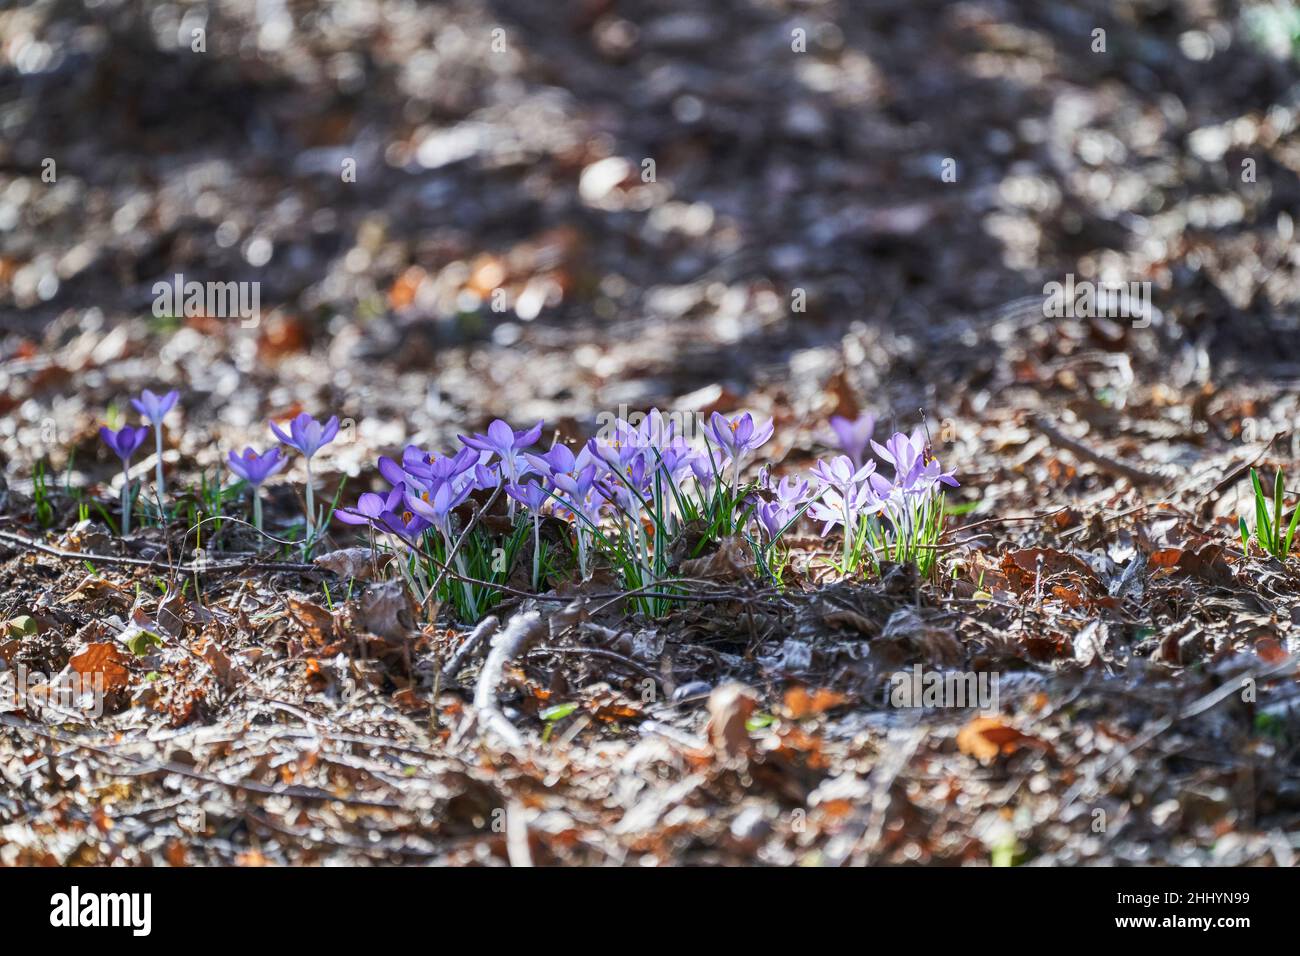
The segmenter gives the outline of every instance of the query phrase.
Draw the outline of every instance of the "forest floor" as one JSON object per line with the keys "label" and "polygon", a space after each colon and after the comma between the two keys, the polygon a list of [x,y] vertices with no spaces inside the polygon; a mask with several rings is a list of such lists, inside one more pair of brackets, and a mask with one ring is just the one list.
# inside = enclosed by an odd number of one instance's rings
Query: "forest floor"
{"label": "forest floor", "polygon": [[[1206,3],[622,2],[288,3],[259,27],[252,0],[221,2],[207,21],[179,20],[185,8],[130,0],[98,12],[51,0],[0,12],[0,547],[0,673],[100,671],[111,690],[99,716],[0,702],[0,864],[608,863],[933,864],[1195,863],[1293,865],[1300,850],[1300,567],[1241,546],[1236,516],[1254,517],[1248,469],[1300,475],[1300,271],[1292,215],[1300,206],[1300,75],[1270,34],[1272,6]],[[512,745],[468,722],[482,655],[441,676],[471,628],[266,546],[233,522],[197,556],[188,511],[119,540],[82,501],[114,509],[116,467],[96,435],[107,409],[146,387],[183,393],[163,459],[174,488],[225,481],[225,452],[270,441],[265,423],[304,411],[343,419],[343,436],[315,462],[319,493],[345,501],[379,484],[374,461],[409,442],[440,449],[498,417],[583,440],[601,413],[652,407],[773,418],[776,472],[805,468],[829,450],[828,417],[867,411],[906,431],[926,420],[936,453],[958,478],[939,574],[834,581],[811,523],[799,536],[786,591],[775,595],[738,573],[655,620],[571,582],[538,600],[508,597],[498,617],[538,613],[545,636],[504,670],[501,713],[523,740]],[[261,320],[152,317],[153,283],[174,276],[260,282]],[[917,667],[997,676],[997,711],[890,706],[891,675]],[[1153,308],[1143,317],[1044,317],[1044,284],[1066,278],[1151,283]],[[285,528],[299,512],[300,466],[266,489],[268,528]],[[320,552],[363,543],[340,524]],[[206,51],[175,41],[203,22]]]}

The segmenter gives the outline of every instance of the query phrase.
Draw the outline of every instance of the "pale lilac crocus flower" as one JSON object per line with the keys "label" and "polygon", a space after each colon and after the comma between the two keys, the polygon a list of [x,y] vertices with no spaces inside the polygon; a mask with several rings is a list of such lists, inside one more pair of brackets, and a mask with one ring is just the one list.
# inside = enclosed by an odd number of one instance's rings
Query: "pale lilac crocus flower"
{"label": "pale lilac crocus flower", "polygon": [[882,445],[874,441],[870,443],[879,457],[893,467],[897,483],[910,487],[915,477],[915,473],[924,464],[925,436],[919,428],[910,437],[901,432],[895,433]]}
{"label": "pale lilac crocus flower", "polygon": [[132,399],[131,403],[141,415],[145,417],[154,428],[156,443],[156,487],[160,509],[165,492],[163,465],[163,421],[178,400],[179,394],[175,389],[159,396],[149,389],[144,389],[139,398]]}
{"label": "pale lilac crocus flower", "polygon": [[399,482],[385,495],[368,492],[360,495],[356,505],[351,508],[339,508],[334,511],[334,516],[345,524],[356,525],[367,525],[376,530],[393,534],[400,538],[411,548],[417,547],[420,535],[430,526],[429,522],[409,509],[405,502],[408,486],[406,482]]}
{"label": "pale lilac crocus flower", "polygon": [[730,459],[720,450],[711,449],[710,451],[700,451],[688,457],[689,468],[693,474],[703,502],[711,498],[716,480],[725,473],[730,464]]}
{"label": "pale lilac crocus flower", "polygon": [[863,466],[863,455],[874,431],[876,420],[875,415],[864,413],[852,420],[840,416],[832,416],[828,422],[838,441],[841,450],[850,457],[856,467]]}
{"label": "pale lilac crocus flower", "polygon": [[257,532],[262,532],[263,526],[260,487],[265,480],[282,469],[287,462],[278,446],[263,454],[259,454],[252,447],[246,447],[242,456],[232,450],[228,456],[228,464],[232,472],[252,486],[254,521]]}
{"label": "pale lilac crocus flower", "polygon": [[605,500],[599,493],[594,491],[599,463],[585,444],[576,457],[566,446],[556,444],[545,456],[530,455],[529,459],[538,470],[548,475],[554,487],[562,513],[573,519],[580,573],[585,580],[587,573],[587,542],[600,520],[599,512]]}
{"label": "pale lilac crocus flower", "polygon": [[777,484],[772,483],[770,474],[765,468],[760,480],[765,490],[773,496],[773,500],[759,500],[755,507],[754,514],[759,524],[767,534],[770,542],[774,542],[795,517],[806,500],[809,487],[809,482],[790,476],[783,476]]}
{"label": "pale lilac crocus flower", "polygon": [[738,491],[740,483],[740,475],[743,459],[746,453],[753,451],[767,442],[773,434],[773,423],[770,419],[762,426],[755,426],[752,416],[747,412],[728,421],[719,413],[714,411],[706,431],[723,450],[732,458],[733,476],[733,488]]}
{"label": "pale lilac crocus flower", "polygon": [[405,492],[406,503],[410,510],[424,519],[442,535],[449,549],[451,545],[450,513],[465,501],[472,489],[469,483],[462,484],[459,488],[450,482],[442,483],[434,492],[418,493],[408,487]]}
{"label": "pale lilac crocus flower", "polygon": [[103,441],[121,459],[123,470],[123,486],[121,498],[122,518],[122,535],[126,536],[130,531],[130,488],[129,465],[130,459],[142,443],[147,433],[147,428],[143,427],[124,426],[115,432],[105,426],[100,428],[99,433]]}
{"label": "pale lilac crocus flower", "polygon": [[854,532],[862,515],[881,512],[885,503],[878,496],[871,480],[877,464],[872,460],[856,470],[848,456],[840,455],[828,462],[820,459],[811,471],[823,484],[816,501],[808,510],[808,514],[815,519],[824,521],[823,538],[837,524],[842,525],[844,533],[843,557],[846,570],[849,562]]}
{"label": "pale lilac crocus flower", "polygon": [[333,514],[336,519],[346,524],[355,525],[374,525],[385,512],[392,511],[403,504],[405,495],[405,485],[397,485],[386,495],[370,492],[362,493],[358,498],[357,504],[351,508],[336,508]]}

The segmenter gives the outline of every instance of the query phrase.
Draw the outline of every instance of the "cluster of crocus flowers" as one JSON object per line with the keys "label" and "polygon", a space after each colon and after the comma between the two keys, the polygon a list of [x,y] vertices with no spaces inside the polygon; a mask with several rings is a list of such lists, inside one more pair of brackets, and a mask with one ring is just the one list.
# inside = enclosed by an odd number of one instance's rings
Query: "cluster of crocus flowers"
{"label": "cluster of crocus flowers", "polygon": [[[123,486],[121,498],[122,524],[121,534],[126,535],[130,533],[131,519],[131,499],[130,460],[143,442],[148,433],[148,427],[124,425],[116,431],[105,426],[100,428],[99,433],[106,446],[120,459],[123,470]],[[156,493],[160,508],[165,495],[163,460],[163,423],[166,416],[178,401],[179,393],[174,391],[159,395],[146,388],[138,398],[131,399],[131,403],[136,409],[153,427],[156,441]]]}
{"label": "cluster of crocus flowers", "polygon": [[[959,486],[952,473],[943,471],[921,428],[908,435],[898,431],[881,444],[869,438],[876,422],[870,415],[853,422],[841,419],[831,421],[845,455],[818,461],[812,472],[820,484],[807,511],[812,518],[823,522],[823,537],[838,525],[843,531],[842,571],[849,574],[865,558],[875,564],[882,554],[928,567],[943,524],[943,488]],[[863,460],[867,442],[893,473],[888,478],[880,471],[876,460]]]}
{"label": "cluster of crocus flowers", "polygon": [[455,552],[456,511],[472,493],[504,491],[510,516],[522,508],[532,526],[534,587],[541,583],[540,519],[550,514],[570,525],[579,574],[587,576],[593,551],[600,548],[632,587],[645,588],[666,576],[670,544],[685,522],[700,519],[723,532],[734,532],[739,512],[748,507],[739,489],[742,465],[772,434],[771,421],[757,425],[748,413],[731,419],[715,414],[702,433],[703,447],[694,447],[676,432],[676,423],[655,409],[636,424],[621,419],[575,450],[562,442],[537,450],[545,426],[541,421],[519,431],[503,420],[494,420],[483,433],[460,436],[461,448],[452,455],[441,455],[410,445],[399,460],[380,458],[377,468],[393,487],[386,495],[363,495],[355,507],[334,512],[344,523],[369,525],[375,532],[392,534],[418,552],[424,530],[436,534],[443,556]]}
{"label": "cluster of crocus flowers", "polygon": [[354,507],[337,509],[338,520],[394,536],[416,555],[430,539],[469,581],[456,538],[465,531],[466,511],[458,519],[457,510],[476,492],[505,493],[512,517],[521,508],[533,529],[533,587],[541,586],[540,520],[549,515],[569,523],[578,572],[586,578],[594,551],[600,551],[629,588],[649,592],[670,579],[671,548],[688,524],[703,529],[709,541],[742,534],[753,545],[765,568],[780,568],[783,555],[772,555],[776,542],[806,514],[823,523],[823,537],[838,528],[844,534],[840,571],[852,574],[866,559],[875,567],[883,555],[920,562],[932,549],[943,524],[942,488],[958,484],[931,454],[923,432],[892,434],[882,445],[874,442],[875,418],[835,419],[830,423],[844,454],[818,461],[809,474],[774,477],[766,466],[747,484],[744,469],[773,435],[772,421],[757,423],[749,413],[730,417],[713,413],[693,443],[677,432],[677,422],[654,409],[635,424],[620,418],[576,449],[560,442],[542,451],[543,422],[518,430],[503,420],[493,421],[484,433],[461,436],[461,449],[444,456],[409,444],[399,459],[379,458],[378,469],[393,487],[386,494],[364,493]]}
{"label": "cluster of crocus flowers", "polygon": [[[483,433],[460,436],[461,448],[445,456],[408,444],[399,460],[381,456],[377,468],[392,486],[386,493],[364,493],[353,507],[336,509],[338,520],[390,536],[417,554],[435,540],[443,557],[469,578],[456,536],[465,529],[456,513],[474,493],[504,494],[512,519],[521,507],[533,533],[533,588],[542,582],[541,519],[550,515],[569,524],[578,573],[585,579],[599,550],[632,589],[651,590],[670,577],[673,544],[688,524],[703,529],[703,543],[743,534],[763,560],[804,514],[822,523],[823,538],[839,528],[843,538],[839,569],[850,574],[866,560],[877,566],[881,555],[927,564],[943,527],[943,489],[958,484],[933,455],[923,430],[893,433],[882,444],[874,441],[875,417],[831,418],[830,427],[843,454],[818,461],[809,474],[774,477],[766,466],[746,485],[745,469],[773,435],[773,422],[756,422],[748,412],[730,417],[714,412],[692,440],[679,433],[677,418],[653,409],[635,422],[619,418],[577,449],[561,442],[541,449],[544,422],[517,430],[504,420],[494,420]],[[274,437],[303,456],[306,473],[304,548],[309,548],[317,530],[312,460],[340,431],[337,416],[322,422],[303,412],[283,427],[269,422]],[[261,486],[289,463],[282,446],[261,452],[249,447],[228,455],[228,468],[252,488],[254,523],[262,531]],[[148,435],[148,427],[127,425],[117,430],[101,428],[101,436],[123,465],[123,534],[130,533],[130,460]],[[159,395],[147,390],[131,402],[153,429],[158,456],[156,480],[160,502],[164,493],[162,424],[179,397],[175,391]],[[517,541],[525,526],[516,522]]]}
{"label": "cluster of crocus flowers", "polygon": [[[687,523],[702,520],[721,535],[753,529],[753,540],[768,548],[806,513],[823,523],[823,537],[839,527],[845,540],[841,566],[848,570],[862,558],[866,519],[885,519],[889,540],[909,534],[920,504],[930,519],[932,500],[944,485],[958,485],[929,452],[923,432],[893,434],[882,446],[873,440],[875,416],[830,421],[844,454],[816,463],[809,476],[787,475],[777,481],[765,467],[756,483],[743,485],[744,467],[772,436],[772,422],[758,423],[747,413],[728,419],[714,411],[694,446],[677,432],[677,422],[653,409],[635,424],[621,418],[576,450],[558,443],[545,450],[530,450],[542,438],[543,422],[518,431],[498,418],[483,433],[460,437],[461,450],[442,456],[409,444],[400,461],[381,457],[378,469],[394,488],[388,494],[364,494],[354,508],[335,511],[342,523],[367,524],[418,549],[421,533],[432,528],[451,548],[455,511],[474,490],[504,489],[512,512],[521,505],[534,524],[534,584],[537,580],[536,522],[543,515],[553,515],[572,525],[580,574],[588,573],[591,548],[616,551],[619,565],[643,586],[664,573],[663,546]],[[868,445],[894,473],[885,478],[875,459],[865,457]]]}

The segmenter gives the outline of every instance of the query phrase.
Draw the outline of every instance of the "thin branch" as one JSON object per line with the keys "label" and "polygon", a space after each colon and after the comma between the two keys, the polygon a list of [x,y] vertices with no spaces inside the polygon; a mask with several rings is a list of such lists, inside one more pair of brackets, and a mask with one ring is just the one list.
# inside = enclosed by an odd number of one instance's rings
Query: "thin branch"
{"label": "thin branch", "polygon": [[522,747],[523,738],[500,709],[495,690],[503,677],[506,666],[540,639],[548,629],[539,610],[529,610],[517,613],[502,630],[498,631],[492,641],[491,649],[480,673],[475,689],[473,704],[474,708],[473,718],[482,730],[492,730],[512,748]]}
{"label": "thin branch", "polygon": [[494,615],[489,615],[482,619],[452,656],[441,672],[441,680],[449,683],[455,680],[460,670],[485,638],[499,627],[499,619]]}
{"label": "thin branch", "polygon": [[1162,483],[1165,479],[1160,476],[1152,474],[1127,463],[1104,455],[1094,450],[1082,442],[1067,435],[1040,415],[1031,415],[1030,420],[1052,443],[1069,451],[1080,459],[1093,463],[1105,471],[1126,479],[1135,485],[1145,485]]}
{"label": "thin branch", "polygon": [[0,541],[6,541],[40,553],[66,560],[148,568],[164,568],[175,573],[206,573],[216,571],[251,570],[264,570],[306,572],[310,571],[319,572],[324,570],[317,565],[283,562],[246,560],[216,563],[206,561],[181,565],[171,565],[156,558],[148,559],[83,552],[69,551],[53,547],[13,533],[0,531]]}

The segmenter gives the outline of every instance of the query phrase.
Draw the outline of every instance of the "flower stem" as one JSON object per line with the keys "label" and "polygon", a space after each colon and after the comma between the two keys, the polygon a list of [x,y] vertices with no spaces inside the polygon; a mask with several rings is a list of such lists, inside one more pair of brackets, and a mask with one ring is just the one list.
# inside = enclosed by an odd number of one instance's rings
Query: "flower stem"
{"label": "flower stem", "polygon": [[128,465],[124,462],[123,471],[123,486],[121,502],[122,518],[122,536],[124,537],[130,533],[130,486],[129,469]]}
{"label": "flower stem", "polygon": [[534,592],[538,589],[539,578],[540,556],[539,517],[535,510],[533,515],[534,533],[534,552],[532,584]]}
{"label": "flower stem", "polygon": [[163,508],[163,502],[165,494],[163,463],[163,448],[162,425],[160,421],[155,425],[156,447],[156,490],[158,498],[158,506],[161,512]]}
{"label": "flower stem", "polygon": [[263,532],[262,505],[259,489],[256,487],[253,488],[253,505],[254,521],[255,527],[259,534]]}
{"label": "flower stem", "polygon": [[304,541],[304,553],[306,553],[314,533],[314,498],[313,479],[310,462],[310,458],[306,458],[306,487],[305,491],[306,509],[306,531]]}

